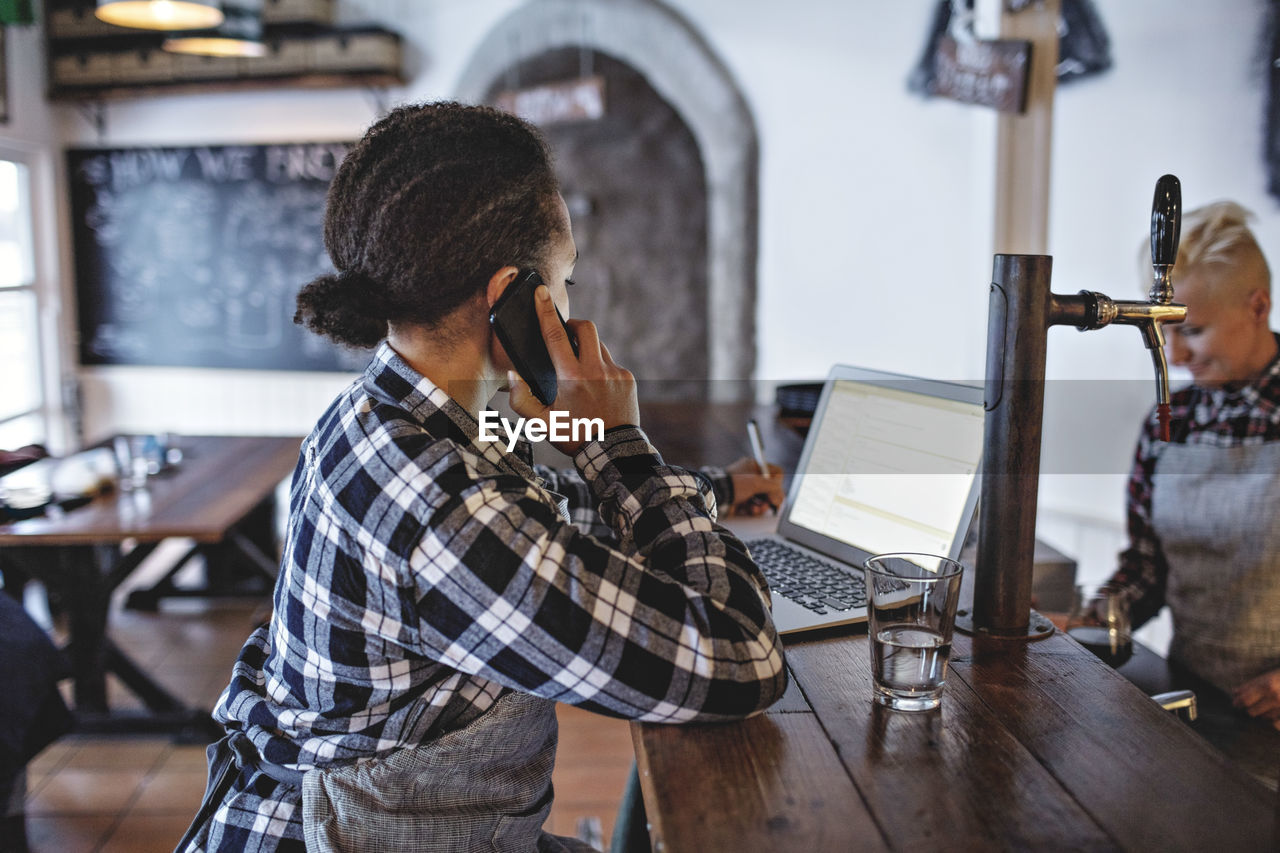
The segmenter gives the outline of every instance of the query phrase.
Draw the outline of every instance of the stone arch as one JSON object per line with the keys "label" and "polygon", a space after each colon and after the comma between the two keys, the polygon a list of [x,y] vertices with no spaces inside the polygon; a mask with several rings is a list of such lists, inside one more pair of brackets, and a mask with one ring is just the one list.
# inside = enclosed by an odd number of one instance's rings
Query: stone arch
{"label": "stone arch", "polygon": [[[497,23],[474,52],[456,87],[456,97],[463,102],[480,103],[491,86],[511,66],[557,48],[584,47],[614,56],[637,70],[680,116],[696,138],[705,165],[708,200],[708,366],[710,380],[747,380],[753,378],[756,360],[756,270],[758,235],[758,144],[754,120],[728,70],[692,26],[671,9],[653,0],[531,0]],[[719,381],[712,383],[711,395],[716,398],[751,397],[746,382]]]}

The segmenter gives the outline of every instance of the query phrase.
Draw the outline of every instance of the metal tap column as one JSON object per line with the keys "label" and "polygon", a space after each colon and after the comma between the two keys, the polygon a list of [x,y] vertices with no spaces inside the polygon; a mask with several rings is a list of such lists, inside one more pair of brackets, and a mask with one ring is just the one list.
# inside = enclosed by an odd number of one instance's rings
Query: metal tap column
{"label": "metal tap column", "polygon": [[1011,638],[1045,637],[1054,629],[1043,617],[1032,618],[1030,607],[1040,455],[1052,259],[1049,255],[995,255],[989,307],[985,400],[984,443],[978,546],[972,623],[980,633]]}

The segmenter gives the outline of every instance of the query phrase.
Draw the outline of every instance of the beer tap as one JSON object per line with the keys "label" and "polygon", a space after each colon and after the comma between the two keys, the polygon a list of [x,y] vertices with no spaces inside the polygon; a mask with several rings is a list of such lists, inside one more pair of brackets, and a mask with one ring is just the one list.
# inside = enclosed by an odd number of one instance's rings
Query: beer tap
{"label": "beer tap", "polygon": [[1181,208],[1180,182],[1174,175],[1163,175],[1156,184],[1151,217],[1151,256],[1154,276],[1147,301],[1116,301],[1101,293],[1083,290],[1073,298],[1050,294],[1049,307],[1049,324],[1075,324],[1080,331],[1097,329],[1113,323],[1138,327],[1154,363],[1157,397],[1157,412],[1162,440],[1169,441],[1170,419],[1168,368],[1164,350],[1164,324],[1183,322],[1186,314],[1185,306],[1173,303],[1172,270],[1176,258],[1180,232]]}
{"label": "beer tap", "polygon": [[957,627],[970,633],[1011,640],[1037,639],[1052,634],[1052,623],[1030,610],[1048,327],[1055,325],[1073,325],[1084,332],[1114,323],[1138,327],[1151,354],[1157,383],[1157,409],[1163,439],[1169,440],[1169,394],[1162,325],[1183,321],[1187,308],[1173,302],[1171,272],[1177,253],[1181,214],[1180,184],[1177,178],[1167,174],[1157,181],[1151,219],[1151,242],[1154,279],[1147,301],[1118,301],[1092,290],[1066,296],[1050,292],[1051,256],[996,254],[989,301],[984,430],[984,447],[977,560],[972,610],[957,613]]}

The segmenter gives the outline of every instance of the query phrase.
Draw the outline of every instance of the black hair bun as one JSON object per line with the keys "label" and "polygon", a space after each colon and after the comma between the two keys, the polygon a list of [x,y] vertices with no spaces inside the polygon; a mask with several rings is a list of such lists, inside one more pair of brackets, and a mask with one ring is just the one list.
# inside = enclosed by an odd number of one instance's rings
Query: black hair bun
{"label": "black hair bun", "polygon": [[379,297],[379,287],[370,277],[358,270],[345,270],[332,274],[323,275],[304,285],[298,294],[294,322],[303,325],[314,333],[326,336],[343,345],[365,349],[374,347],[386,336],[388,316]]}

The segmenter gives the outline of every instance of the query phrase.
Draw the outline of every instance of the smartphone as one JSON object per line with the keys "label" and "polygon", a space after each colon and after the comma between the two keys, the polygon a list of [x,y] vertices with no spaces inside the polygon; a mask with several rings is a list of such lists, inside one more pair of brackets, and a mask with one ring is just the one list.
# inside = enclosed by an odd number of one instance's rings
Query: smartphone
{"label": "smartphone", "polygon": [[[533,270],[521,270],[492,307],[489,322],[517,372],[530,387],[535,397],[547,407],[556,399],[558,388],[556,372],[542,335],[536,311],[534,291],[544,283],[539,273]],[[575,356],[578,352],[578,343],[557,308],[557,315],[567,334]]]}

